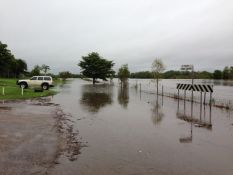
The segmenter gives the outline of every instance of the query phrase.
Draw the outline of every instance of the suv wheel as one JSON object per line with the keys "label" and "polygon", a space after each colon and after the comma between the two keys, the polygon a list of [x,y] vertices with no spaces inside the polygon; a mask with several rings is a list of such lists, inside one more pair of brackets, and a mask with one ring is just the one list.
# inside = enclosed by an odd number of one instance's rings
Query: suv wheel
{"label": "suv wheel", "polygon": [[47,84],[42,84],[42,89],[44,90],[48,90],[49,89],[49,85]]}
{"label": "suv wheel", "polygon": [[27,88],[27,84],[25,83],[20,83],[20,88],[26,89]]}

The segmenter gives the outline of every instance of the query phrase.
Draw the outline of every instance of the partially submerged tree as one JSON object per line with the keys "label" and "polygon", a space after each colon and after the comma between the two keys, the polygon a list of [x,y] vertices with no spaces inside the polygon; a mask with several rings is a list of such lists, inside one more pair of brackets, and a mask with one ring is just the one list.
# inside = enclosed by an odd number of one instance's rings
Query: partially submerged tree
{"label": "partially submerged tree", "polygon": [[72,74],[68,71],[63,71],[65,72],[61,72],[60,71],[59,76],[63,81],[67,79],[67,78],[71,78],[72,76]]}
{"label": "partially submerged tree", "polygon": [[153,61],[152,66],[152,70],[153,78],[156,79],[157,87],[157,94],[158,96],[158,91],[159,79],[161,75],[161,73],[163,73],[165,69],[165,65],[164,65],[162,60],[158,58],[157,58]]}
{"label": "partially submerged tree", "polygon": [[158,97],[157,99],[152,109],[151,108],[152,113],[152,117],[151,115],[152,120],[155,125],[159,124],[162,120],[164,116],[163,110],[162,109],[159,103],[158,102]]}
{"label": "partially submerged tree", "polygon": [[130,73],[128,69],[128,65],[126,64],[124,65],[122,65],[118,71],[118,78],[120,79],[121,83],[121,84],[125,84],[130,76]]}
{"label": "partially submerged tree", "polygon": [[114,71],[112,68],[114,65],[113,61],[109,61],[99,56],[101,55],[97,54],[99,53],[93,52],[91,53],[90,53],[86,56],[82,56],[82,59],[78,65],[79,66],[81,67],[81,73],[85,76],[93,79],[93,84],[95,84],[95,83],[98,78],[103,80],[106,81],[107,79],[105,78],[109,78],[113,76],[115,72]]}
{"label": "partially submerged tree", "polygon": [[129,87],[127,86],[122,88],[121,86],[118,90],[118,101],[120,105],[122,105],[123,108],[127,108],[129,101]]}

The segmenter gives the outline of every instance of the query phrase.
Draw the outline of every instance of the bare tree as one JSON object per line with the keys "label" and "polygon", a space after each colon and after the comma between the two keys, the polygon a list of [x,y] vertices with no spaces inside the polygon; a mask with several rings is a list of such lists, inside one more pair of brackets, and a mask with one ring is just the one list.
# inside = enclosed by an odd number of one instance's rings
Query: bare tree
{"label": "bare tree", "polygon": [[151,66],[152,70],[153,78],[156,79],[157,87],[157,96],[158,94],[158,86],[159,82],[158,82],[161,75],[161,73],[163,73],[165,69],[165,65],[164,65],[162,60],[160,58],[156,58],[153,62],[152,64],[152,68]]}
{"label": "bare tree", "polygon": [[44,72],[45,76],[50,69],[50,66],[43,64],[41,67],[41,70]]}

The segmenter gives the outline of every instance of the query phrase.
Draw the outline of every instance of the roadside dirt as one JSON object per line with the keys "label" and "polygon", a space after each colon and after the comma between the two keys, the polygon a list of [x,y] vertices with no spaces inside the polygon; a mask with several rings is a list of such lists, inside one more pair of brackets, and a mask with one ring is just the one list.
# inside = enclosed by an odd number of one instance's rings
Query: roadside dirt
{"label": "roadside dirt", "polygon": [[0,175],[14,175],[21,174],[25,175],[30,174],[50,174],[50,172],[56,164],[59,164],[58,160],[59,156],[64,155],[68,160],[72,161],[77,159],[77,156],[80,152],[81,143],[78,140],[78,132],[73,130],[72,123],[72,116],[64,114],[57,104],[50,103],[50,97],[35,100],[19,101],[12,101],[4,103],[0,103]]}

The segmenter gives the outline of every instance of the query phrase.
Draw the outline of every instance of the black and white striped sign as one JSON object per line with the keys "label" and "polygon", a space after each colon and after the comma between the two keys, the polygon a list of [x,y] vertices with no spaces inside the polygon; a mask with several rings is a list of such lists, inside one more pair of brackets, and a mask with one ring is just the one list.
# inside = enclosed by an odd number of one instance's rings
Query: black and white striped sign
{"label": "black and white striped sign", "polygon": [[184,90],[190,90],[204,92],[213,92],[213,85],[209,85],[197,84],[191,85],[193,84],[177,84],[177,89]]}
{"label": "black and white striped sign", "polygon": [[177,84],[177,89],[184,90],[192,90],[192,84]]}
{"label": "black and white striped sign", "polygon": [[213,92],[213,85],[208,85],[194,84],[193,87],[193,91],[210,92]]}

